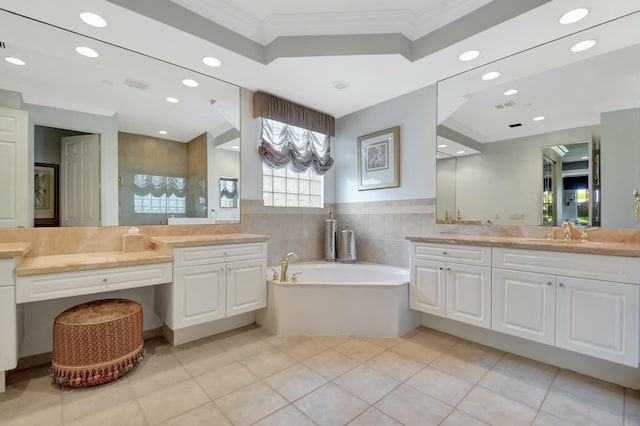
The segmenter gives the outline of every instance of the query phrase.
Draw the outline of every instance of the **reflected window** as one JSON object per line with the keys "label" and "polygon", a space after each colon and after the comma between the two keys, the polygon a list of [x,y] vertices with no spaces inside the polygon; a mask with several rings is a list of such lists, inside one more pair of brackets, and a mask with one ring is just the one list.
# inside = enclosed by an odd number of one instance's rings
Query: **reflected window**
{"label": "reflected window", "polygon": [[161,214],[165,213],[174,214],[186,214],[186,184],[187,180],[185,177],[165,176],[161,176],[142,174],[133,174],[134,184],[134,213],[154,213]]}

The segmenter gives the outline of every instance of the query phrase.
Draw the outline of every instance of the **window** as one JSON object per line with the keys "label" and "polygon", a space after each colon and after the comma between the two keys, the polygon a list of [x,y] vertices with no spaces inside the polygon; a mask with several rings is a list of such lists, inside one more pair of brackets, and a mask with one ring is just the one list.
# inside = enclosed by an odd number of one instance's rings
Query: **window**
{"label": "window", "polygon": [[263,206],[286,207],[324,207],[324,177],[317,174],[311,167],[302,173],[294,172],[290,166],[279,169],[275,169],[263,164]]}
{"label": "window", "polygon": [[142,174],[134,174],[134,213],[155,214],[153,213],[162,214],[166,213],[173,214],[186,214],[186,199],[185,194],[186,178],[180,177],[157,176]]}

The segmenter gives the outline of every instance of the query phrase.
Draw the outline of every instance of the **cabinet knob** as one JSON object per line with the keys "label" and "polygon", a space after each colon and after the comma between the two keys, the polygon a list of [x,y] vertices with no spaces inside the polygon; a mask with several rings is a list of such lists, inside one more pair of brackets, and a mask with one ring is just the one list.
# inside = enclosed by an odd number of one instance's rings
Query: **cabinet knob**
{"label": "cabinet knob", "polygon": [[552,286],[552,282],[550,281],[548,281],[547,284],[547,286]]}
{"label": "cabinet knob", "polygon": [[445,251],[443,251],[443,255],[447,255],[448,253]]}
{"label": "cabinet knob", "polygon": [[559,283],[559,285],[558,283],[559,287],[564,287],[564,283]]}
{"label": "cabinet knob", "polygon": [[444,270],[444,268],[443,267],[439,267],[439,270]]}
{"label": "cabinet knob", "polygon": [[449,268],[446,268],[447,271],[451,271],[453,269]]}
{"label": "cabinet knob", "polygon": [[108,279],[107,278],[103,278],[102,282],[103,280],[103,283],[107,283],[108,281]]}

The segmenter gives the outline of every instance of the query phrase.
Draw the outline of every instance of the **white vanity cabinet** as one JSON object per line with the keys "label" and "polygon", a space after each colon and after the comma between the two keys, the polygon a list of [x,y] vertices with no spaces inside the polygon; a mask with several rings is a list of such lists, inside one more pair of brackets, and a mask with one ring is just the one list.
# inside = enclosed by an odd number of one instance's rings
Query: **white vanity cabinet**
{"label": "white vanity cabinet", "polygon": [[15,259],[0,259],[0,393],[5,391],[5,381],[4,372],[15,368],[17,364],[17,344],[15,290],[14,270],[15,268]]}
{"label": "white vanity cabinet", "polygon": [[411,242],[410,276],[410,308],[427,313],[445,317],[485,328],[491,328],[491,248],[470,246]]}
{"label": "white vanity cabinet", "polygon": [[163,291],[171,291],[172,304],[168,304],[168,311],[165,316],[166,323],[173,330],[205,323],[266,307],[266,242],[174,248],[174,276],[173,285]]}

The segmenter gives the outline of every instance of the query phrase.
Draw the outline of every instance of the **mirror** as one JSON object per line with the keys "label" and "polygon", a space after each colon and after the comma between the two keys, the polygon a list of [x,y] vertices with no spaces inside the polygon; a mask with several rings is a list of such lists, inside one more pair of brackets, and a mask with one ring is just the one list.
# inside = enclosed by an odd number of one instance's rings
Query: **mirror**
{"label": "mirror", "polygon": [[[235,177],[236,195],[239,189],[240,159],[240,88],[192,70],[1,10],[0,25],[3,29],[3,56],[18,57],[27,63],[23,66],[1,61],[0,106],[8,106],[27,111],[29,115],[29,150],[34,163],[58,165],[60,174],[58,196],[60,226],[137,225],[176,223],[239,223],[240,207],[236,197],[234,207],[221,206],[220,177]],[[41,196],[37,200],[34,187],[31,214],[46,226],[55,226],[55,222],[43,220]],[[76,47],[89,47],[98,53],[98,57],[85,57],[76,52]],[[73,186],[67,182],[83,182]]]}
{"label": "mirror", "polygon": [[[637,166],[640,136],[640,12],[636,12],[438,82],[438,99],[437,222],[509,225],[558,225],[564,218],[580,225],[615,227],[636,227],[632,192],[640,183]],[[582,40],[596,40],[597,44],[590,49],[573,53],[570,48]],[[480,77],[491,71],[501,72],[500,77],[486,82]],[[560,147],[571,150],[559,155]]]}

